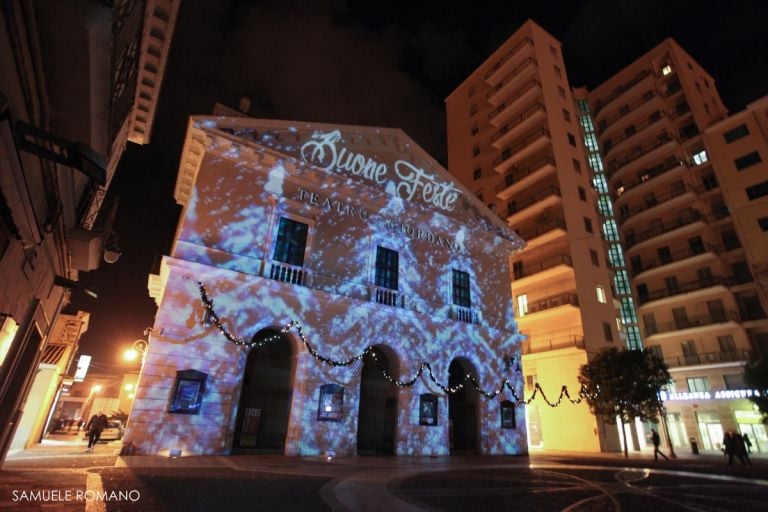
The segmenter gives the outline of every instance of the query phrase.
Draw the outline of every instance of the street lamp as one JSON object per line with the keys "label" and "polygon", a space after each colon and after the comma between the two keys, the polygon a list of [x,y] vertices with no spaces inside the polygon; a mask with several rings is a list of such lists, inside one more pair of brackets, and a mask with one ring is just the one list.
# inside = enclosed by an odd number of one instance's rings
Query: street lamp
{"label": "street lamp", "polygon": [[141,358],[141,362],[142,366],[144,363],[148,346],[148,341],[142,339],[138,339],[133,342],[132,347],[126,350],[123,355],[124,359],[131,362]]}

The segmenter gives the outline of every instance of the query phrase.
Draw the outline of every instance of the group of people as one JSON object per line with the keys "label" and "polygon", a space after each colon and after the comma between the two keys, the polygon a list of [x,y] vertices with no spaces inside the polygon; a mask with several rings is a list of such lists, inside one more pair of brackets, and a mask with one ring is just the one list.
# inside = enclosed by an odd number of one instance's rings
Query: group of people
{"label": "group of people", "polygon": [[94,414],[87,423],[85,427],[88,437],[88,446],[87,451],[92,452],[94,447],[98,442],[103,431],[107,427],[108,419],[105,414]]}
{"label": "group of people", "polygon": [[728,457],[728,464],[731,465],[735,457],[739,459],[743,465],[747,465],[751,466],[751,462],[749,456],[752,444],[747,434],[743,434],[736,432],[728,431],[724,434],[723,443],[722,442],[724,455]]}

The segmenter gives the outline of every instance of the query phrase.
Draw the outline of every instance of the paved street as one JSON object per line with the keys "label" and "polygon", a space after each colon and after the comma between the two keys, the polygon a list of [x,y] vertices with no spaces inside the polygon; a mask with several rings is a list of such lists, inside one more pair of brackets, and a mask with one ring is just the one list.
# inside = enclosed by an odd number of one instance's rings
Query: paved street
{"label": "paved street", "polygon": [[174,459],[144,456],[119,457],[120,442],[99,445],[94,453],[86,453],[81,440],[58,438],[29,450],[11,454],[0,474],[0,510],[27,511],[195,511],[199,510],[340,511],[509,511],[522,509],[536,511],[606,511],[763,510],[768,496],[768,459],[753,457],[753,466],[727,465],[723,457],[712,455],[692,456],[688,453],[673,461],[654,461],[648,453],[635,453],[626,460],[619,454],[584,456],[569,453],[510,457],[351,457],[332,460],[275,456],[211,456]]}

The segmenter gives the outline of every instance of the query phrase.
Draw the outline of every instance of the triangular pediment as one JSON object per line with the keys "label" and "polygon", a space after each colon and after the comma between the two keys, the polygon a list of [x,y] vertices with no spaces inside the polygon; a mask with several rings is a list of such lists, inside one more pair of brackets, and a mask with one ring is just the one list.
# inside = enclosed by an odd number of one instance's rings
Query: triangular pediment
{"label": "triangular pediment", "polygon": [[395,201],[438,212],[463,224],[478,224],[504,238],[520,242],[513,230],[481,202],[453,176],[400,129],[287,121],[264,120],[245,117],[200,116],[192,118],[193,125],[204,130],[226,134],[247,143],[264,147],[312,167],[384,192]]}

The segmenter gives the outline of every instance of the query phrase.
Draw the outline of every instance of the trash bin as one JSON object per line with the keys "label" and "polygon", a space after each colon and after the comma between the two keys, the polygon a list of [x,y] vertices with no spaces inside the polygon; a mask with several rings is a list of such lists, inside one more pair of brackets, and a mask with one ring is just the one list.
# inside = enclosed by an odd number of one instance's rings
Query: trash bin
{"label": "trash bin", "polygon": [[693,456],[694,455],[698,455],[699,451],[697,442],[696,438],[692,437],[691,436],[690,441]]}

